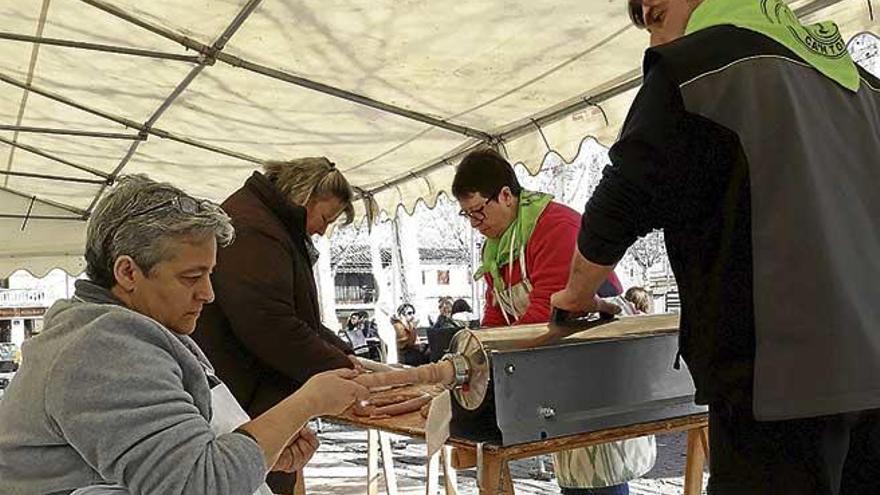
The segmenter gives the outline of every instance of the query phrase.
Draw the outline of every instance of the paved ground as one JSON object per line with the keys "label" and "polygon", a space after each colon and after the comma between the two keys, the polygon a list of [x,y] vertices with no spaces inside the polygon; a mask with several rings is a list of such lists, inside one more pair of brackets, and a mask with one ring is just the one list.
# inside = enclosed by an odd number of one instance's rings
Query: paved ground
{"label": "paved ground", "polygon": [[[311,495],[361,495],[365,493],[367,455],[366,432],[351,427],[323,422],[324,429],[321,435],[322,444],[318,452],[305,470],[307,493]],[[685,433],[657,436],[658,459],[653,470],[644,478],[631,483],[631,494],[636,495],[678,495],[682,493],[685,452]],[[393,442],[394,459],[400,495],[425,494],[425,446],[422,442],[402,437],[392,437],[401,440]],[[543,479],[539,479],[537,458],[513,462],[510,466],[517,495],[546,494],[556,494],[560,492],[551,472]],[[477,494],[475,474],[473,470],[458,472],[459,494]],[[552,471],[550,456],[544,456],[547,471]],[[380,491],[384,493],[384,480],[380,484]]]}

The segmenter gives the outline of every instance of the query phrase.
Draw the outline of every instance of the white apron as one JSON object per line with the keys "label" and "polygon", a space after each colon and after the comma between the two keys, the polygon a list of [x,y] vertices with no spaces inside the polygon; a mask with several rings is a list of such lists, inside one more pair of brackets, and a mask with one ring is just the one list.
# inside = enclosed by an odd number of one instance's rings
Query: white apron
{"label": "white apron", "polygon": [[[559,485],[566,488],[600,488],[621,484],[640,477],[647,473],[654,465],[656,458],[655,439],[653,435],[552,453],[553,462]],[[508,325],[515,324],[525,313],[528,307],[533,286],[529,278],[526,266],[525,248],[521,246],[518,260],[521,273],[521,281],[513,286],[500,288],[494,287],[494,303],[498,305]],[[508,281],[512,280],[514,255],[512,240],[509,256],[508,269]]]}
{"label": "white apron", "polygon": [[[221,382],[211,389],[212,409],[213,413],[210,425],[216,436],[231,432],[251,419],[238,403],[225,385]],[[128,495],[129,493],[127,489],[118,485],[95,485],[74,490],[71,495]],[[271,490],[264,482],[253,495],[273,495]]]}

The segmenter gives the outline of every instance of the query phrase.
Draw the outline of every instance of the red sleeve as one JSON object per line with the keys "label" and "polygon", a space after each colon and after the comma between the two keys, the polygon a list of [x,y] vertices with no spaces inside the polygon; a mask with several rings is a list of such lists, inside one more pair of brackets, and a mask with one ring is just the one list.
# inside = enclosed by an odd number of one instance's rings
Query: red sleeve
{"label": "red sleeve", "polygon": [[568,216],[565,211],[555,207],[554,210],[545,212],[546,218],[542,218],[536,226],[527,248],[526,257],[528,276],[532,284],[529,306],[516,324],[547,323],[550,317],[550,298],[552,294],[563,289],[567,283],[572,259],[579,231],[579,220],[576,213]]}
{"label": "red sleeve", "polygon": [[486,283],[486,287],[484,313],[481,326],[484,327],[493,327],[506,326],[508,325],[500,308],[500,306],[494,304],[493,284],[490,276],[486,275],[484,278]]}

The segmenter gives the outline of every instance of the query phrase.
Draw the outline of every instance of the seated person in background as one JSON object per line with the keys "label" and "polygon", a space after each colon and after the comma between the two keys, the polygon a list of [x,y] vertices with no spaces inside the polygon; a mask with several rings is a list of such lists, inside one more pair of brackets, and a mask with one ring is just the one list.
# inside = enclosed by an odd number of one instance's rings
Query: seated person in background
{"label": "seated person in background", "polygon": [[[487,237],[482,252],[482,266],[474,277],[483,277],[487,285],[486,305],[482,323],[484,327],[549,322],[551,309],[550,296],[565,286],[580,227],[580,215],[569,207],[554,201],[552,195],[523,189],[509,163],[494,150],[484,149],[469,153],[458,167],[451,189],[461,208],[460,214],[468,218],[472,227]],[[581,493],[628,494],[627,482],[648,472],[654,464],[656,453],[654,437],[649,436],[553,454],[559,484],[565,494]],[[603,298],[621,294],[620,283],[612,271],[607,278]],[[612,313],[619,311],[616,307],[603,301],[600,309]]]}
{"label": "seated person in background", "polygon": [[86,243],[87,280],[78,280],[73,298],[56,302],[46,314],[44,331],[24,343],[24,362],[0,404],[0,490],[5,495],[61,493],[102,493],[184,495],[236,495],[271,492],[262,484],[269,469],[290,472],[301,468],[317,448],[317,437],[305,426],[310,417],[343,412],[353,401],[367,397],[367,391],[353,380],[355,370],[330,371],[313,377],[296,393],[251,421],[214,374],[210,364],[190,336],[203,307],[214,299],[210,277],[218,248],[233,241],[234,232],[228,217],[216,204],[192,198],[173,186],[155,182],[144,176],[122,177],[98,204],[88,223]]}
{"label": "seated person in background", "polygon": [[468,303],[463,299],[458,299],[454,301],[452,308],[452,320],[463,328],[470,328],[475,329],[479,327],[479,317],[472,312],[472,309]]}
{"label": "seated person in background", "polygon": [[346,326],[340,333],[351,346],[356,356],[378,361],[382,361],[382,357],[381,342],[376,324],[369,316],[367,312],[362,310],[351,313],[347,322]]}
{"label": "seated person in background", "polygon": [[396,334],[396,340],[398,351],[398,361],[403,364],[416,366],[429,362],[426,346],[417,342],[417,330],[416,328],[418,321],[415,315],[415,309],[413,305],[408,303],[404,303],[398,307],[397,314],[391,317],[391,322]]}
{"label": "seated person in background", "polygon": [[438,299],[438,318],[429,326],[432,328],[441,328],[446,326],[453,313],[453,300],[450,296],[445,296]]}
{"label": "seated person in background", "polygon": [[[428,333],[429,349],[430,358],[431,362],[437,362],[447,353],[451,341],[455,334],[464,329],[475,329],[479,328],[479,318],[471,313],[471,308],[465,300],[458,299],[451,303],[451,298],[443,298],[450,301],[448,306],[449,316],[442,315],[434,325],[430,328]],[[441,300],[441,305],[447,302]]]}
{"label": "seated person in background", "polygon": [[628,305],[631,309],[633,314],[648,314],[652,313],[652,297],[646,290],[641,287],[631,287],[625,293],[624,298]]}
{"label": "seated person in background", "polygon": [[448,296],[440,298],[438,302],[438,309],[440,317],[450,317],[454,311],[453,307],[454,303],[452,298]]}
{"label": "seated person in background", "polygon": [[452,328],[458,329],[475,328],[479,328],[479,319],[473,315],[471,308],[467,302],[463,299],[458,299],[453,302],[451,297],[443,297],[440,302],[441,310],[441,315],[431,328],[433,330]]}

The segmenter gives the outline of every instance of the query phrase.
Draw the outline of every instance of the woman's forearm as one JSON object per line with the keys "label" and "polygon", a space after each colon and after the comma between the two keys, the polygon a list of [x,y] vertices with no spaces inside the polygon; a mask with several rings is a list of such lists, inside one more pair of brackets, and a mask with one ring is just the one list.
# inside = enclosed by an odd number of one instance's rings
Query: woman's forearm
{"label": "woman's forearm", "polygon": [[261,415],[240,427],[244,431],[251,435],[261,447],[267,466],[273,466],[285,447],[310,419],[317,415],[315,406],[308,397],[297,392],[289,396]]}

